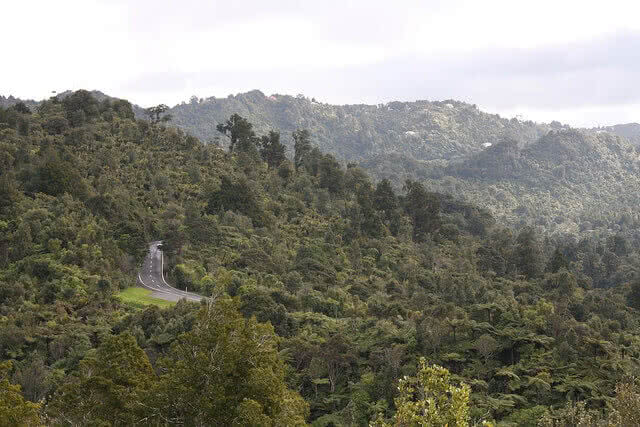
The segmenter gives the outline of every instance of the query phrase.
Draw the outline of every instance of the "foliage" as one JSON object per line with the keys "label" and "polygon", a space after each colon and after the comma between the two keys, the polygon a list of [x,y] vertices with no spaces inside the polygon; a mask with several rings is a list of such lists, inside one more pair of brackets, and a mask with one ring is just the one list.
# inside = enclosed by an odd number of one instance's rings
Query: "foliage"
{"label": "foliage", "polygon": [[108,337],[97,349],[94,354],[87,355],[80,363],[75,376],[58,389],[48,408],[48,413],[58,423],[73,425],[133,425],[145,418],[146,409],[145,400],[155,376],[150,363],[145,353],[137,344],[134,337],[126,333],[121,335]]}
{"label": "foliage", "polygon": [[[638,216],[632,207],[638,204],[637,195],[639,158],[634,146],[638,140],[638,123],[591,130],[575,130],[556,122],[540,124],[483,113],[475,106],[452,100],[438,101],[394,102],[376,105],[328,105],[304,98],[279,95],[266,96],[257,90],[222,99],[210,98],[194,103],[183,103],[172,108],[176,125],[206,140],[215,134],[215,123],[221,123],[231,115],[241,115],[254,124],[254,132],[265,133],[274,128],[293,136],[283,141],[290,148],[301,147],[299,127],[308,129],[315,145],[323,151],[349,162],[356,162],[376,179],[389,179],[398,190],[408,179],[420,182],[430,191],[462,197],[478,206],[489,210],[502,223],[519,228],[526,225],[543,226],[548,235],[599,235],[605,238],[622,230],[630,238],[638,225]],[[301,165],[302,151],[295,149],[300,153],[293,158],[296,169]],[[305,152],[311,151],[307,142]]]}
{"label": "foliage", "polygon": [[308,410],[307,405],[297,393],[287,389],[284,379],[284,365],[278,354],[276,346],[277,339],[270,325],[258,323],[254,318],[244,319],[237,309],[237,304],[228,298],[221,298],[202,308],[193,330],[182,335],[174,342],[169,356],[161,362],[164,372],[157,393],[162,404],[160,408],[161,418],[174,423],[193,425],[256,425],[291,426],[304,425]]}
{"label": "foliage", "polygon": [[[388,158],[389,154],[395,153],[421,160],[455,158],[461,155],[481,151],[484,143],[495,143],[500,137],[516,135],[532,142],[546,133],[550,126],[507,119],[479,111],[476,106],[453,100],[438,101],[394,102],[376,105],[347,105],[339,106],[316,102],[307,98],[275,94],[268,97],[258,90],[250,92],[224,98],[211,97],[195,103],[182,103],[171,109],[175,124],[205,141],[215,133],[216,123],[221,123],[234,114],[238,114],[254,124],[256,133],[263,134],[272,129],[278,129],[284,134],[290,134],[300,129],[308,129],[315,145],[323,151],[347,161]],[[293,149],[294,142],[293,138],[286,143]]]}
{"label": "foliage", "polygon": [[[218,124],[217,128],[218,132],[229,136],[230,141],[229,148],[231,152],[235,149],[246,152],[255,146],[258,142],[256,135],[252,129],[253,125],[244,118],[234,113],[225,123]],[[267,137],[269,141],[271,139]]]}
{"label": "foliage", "polygon": [[469,410],[468,406],[470,393],[470,387],[464,383],[459,387],[451,384],[449,371],[441,366],[433,365],[427,365],[425,359],[420,358],[417,377],[406,378],[399,380],[399,396],[395,401],[397,410],[392,423],[397,426],[454,426],[463,427],[468,425],[469,419]]}
{"label": "foliage", "polygon": [[168,105],[163,104],[159,104],[159,105],[146,109],[146,113],[150,120],[152,124],[157,124],[163,122],[168,122],[172,118],[170,114],[165,114],[169,109]]}
{"label": "foliage", "polygon": [[[519,200],[534,197],[508,219],[460,198],[474,178],[399,173],[377,183],[363,170],[311,145],[343,144],[345,152],[355,147],[338,125],[332,138],[308,123],[313,132],[298,131],[297,163],[280,157],[281,144],[287,146],[304,121],[277,133],[241,117],[248,150],[240,149],[240,134],[231,153],[204,143],[176,128],[134,119],[135,108],[129,102],[81,94],[60,96],[26,108],[0,109],[0,358],[13,364],[7,376],[31,402],[41,402],[46,415],[62,421],[66,415],[79,424],[85,415],[109,422],[136,421],[147,424],[224,418],[223,423],[278,423],[283,419],[324,424],[367,426],[380,412],[387,421],[397,413],[398,384],[403,377],[418,378],[414,361],[421,357],[448,370],[451,382],[470,384],[469,423],[488,419],[534,426],[540,416],[558,417],[568,398],[584,402],[584,411],[615,419],[615,388],[639,371],[637,285],[640,260],[632,207],[615,224],[586,215],[561,234],[553,223],[508,225],[548,209],[563,213],[552,197],[541,203],[543,191],[518,194]],[[513,130],[532,130],[527,143],[504,148],[505,159],[514,158],[500,173],[512,173],[513,189],[537,188],[526,177],[555,166],[555,154],[581,168],[566,188],[574,190],[588,169],[625,164],[624,181],[632,188],[633,155],[622,142],[603,135],[597,138],[563,130],[538,143],[540,127],[488,117],[458,103],[389,104],[376,113],[387,119],[417,120],[427,109],[438,123],[456,123],[476,129],[449,129],[472,153],[482,149],[464,135],[497,134],[498,122]],[[134,285],[138,267],[151,240],[163,240],[169,282],[215,297],[217,303],[206,308],[183,300],[165,307],[125,304],[116,295]],[[321,112],[358,116],[366,107],[334,108],[311,104]],[[102,399],[124,411],[76,410],[92,406],[92,399]],[[487,157],[474,162],[438,166],[455,171],[486,166]],[[477,181],[478,196],[502,197],[487,184],[497,177]],[[134,384],[114,367],[130,359],[131,374],[146,380]],[[458,150],[443,135],[433,149]],[[625,197],[623,189],[611,186],[611,197]],[[86,385],[91,394],[73,393],[77,385]],[[202,382],[213,378],[218,386],[202,388]],[[632,409],[635,390],[623,402]],[[215,375],[216,369],[230,373],[221,381]],[[257,371],[242,361],[253,359]],[[291,102],[307,109],[304,99]],[[392,130],[403,124],[382,123]],[[613,183],[613,175],[597,182]]]}
{"label": "foliage", "polygon": [[20,386],[11,384],[8,379],[8,374],[11,369],[11,362],[7,361],[0,364],[0,415],[0,426],[39,426],[44,425],[40,415],[41,405],[27,401],[22,397]]}

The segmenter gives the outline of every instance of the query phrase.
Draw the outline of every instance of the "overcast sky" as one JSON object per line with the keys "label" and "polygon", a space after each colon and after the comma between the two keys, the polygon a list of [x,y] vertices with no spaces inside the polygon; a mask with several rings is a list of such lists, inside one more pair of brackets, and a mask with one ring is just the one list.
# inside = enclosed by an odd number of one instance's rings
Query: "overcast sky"
{"label": "overcast sky", "polygon": [[538,121],[558,120],[576,126],[591,126],[640,121],[640,1],[521,0],[447,1],[332,0],[312,1],[119,0],[103,1],[81,0],[12,1],[3,1],[0,16],[3,63],[0,67],[0,95],[39,99],[50,96],[52,90],[95,89],[146,106],[162,103],[173,105],[194,96],[217,98],[258,88],[267,94],[303,94],[328,103],[378,103],[396,100],[433,100],[456,99],[476,104],[486,111]]}

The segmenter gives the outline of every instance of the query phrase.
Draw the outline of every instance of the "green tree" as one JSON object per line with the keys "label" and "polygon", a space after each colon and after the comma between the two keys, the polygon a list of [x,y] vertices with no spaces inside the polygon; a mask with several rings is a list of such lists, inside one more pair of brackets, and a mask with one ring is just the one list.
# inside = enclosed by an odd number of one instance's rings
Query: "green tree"
{"label": "green tree", "polygon": [[407,180],[404,188],[406,192],[405,203],[405,210],[412,220],[414,227],[414,238],[419,241],[424,239],[426,235],[435,232],[439,227],[441,223],[440,216],[440,201],[435,193],[427,192],[422,184],[418,182]]}
{"label": "green tree", "polygon": [[20,101],[12,106],[11,109],[21,114],[31,114],[31,110],[23,103],[25,102]]}
{"label": "green tree", "polygon": [[66,112],[67,119],[72,126],[81,126],[86,120],[98,115],[98,102],[91,94],[91,93],[85,90],[79,90],[63,99],[62,104]]}
{"label": "green tree", "polygon": [[514,256],[518,272],[524,275],[528,278],[536,278],[542,273],[543,267],[543,257],[541,245],[536,231],[533,227],[525,227],[519,234],[516,240],[516,244]]}
{"label": "green tree", "polygon": [[237,114],[233,114],[225,123],[221,123],[216,126],[217,131],[229,137],[230,139],[229,151],[232,152],[235,150],[247,152],[256,146],[258,141],[253,130],[253,125],[244,118]]}
{"label": "green tree", "polygon": [[20,386],[11,384],[7,378],[13,364],[9,361],[0,363],[0,427],[8,427],[23,426],[27,427],[44,425],[39,412],[42,405],[26,401],[22,395]]}
{"label": "green tree", "polygon": [[17,187],[17,183],[12,173],[8,172],[0,174],[0,211],[5,208],[10,207],[18,199],[19,195]]}
{"label": "green tree", "polygon": [[374,194],[374,205],[376,210],[383,211],[387,220],[391,218],[392,213],[396,209],[398,204],[396,196],[389,180],[385,178],[377,184]]}
{"label": "green tree", "polygon": [[[572,427],[577,426],[581,427],[616,426],[623,426],[619,424],[606,422],[601,412],[588,409],[584,401],[577,402],[573,401],[569,401],[561,408],[550,413],[549,412],[543,415],[538,422],[538,427]],[[628,424],[629,426],[634,424]]]}
{"label": "green tree", "polygon": [[266,219],[258,196],[246,178],[242,176],[237,181],[233,181],[231,177],[226,176],[222,176],[219,190],[210,193],[206,211],[211,214],[232,210],[243,214],[251,218],[256,226],[264,226]]}
{"label": "green tree", "polygon": [[149,410],[145,404],[149,392],[156,377],[145,353],[137,344],[135,338],[127,333],[116,336],[110,336],[100,345],[96,351],[83,359],[80,364],[77,373],[68,382],[58,389],[52,402],[48,407],[48,414],[57,422],[74,425],[131,425],[140,423],[149,416]]}
{"label": "green tree", "polygon": [[318,164],[318,169],[317,174],[319,178],[320,187],[325,188],[332,194],[338,194],[342,192],[344,187],[344,172],[341,166],[333,156],[329,155],[323,155]]}
{"label": "green tree", "polygon": [[169,122],[173,117],[169,114],[165,114],[169,109],[168,105],[163,104],[159,104],[159,105],[148,108],[145,111],[150,120],[152,124],[157,124],[161,122]]}
{"label": "green tree", "polygon": [[630,381],[620,383],[616,385],[616,393],[612,405],[614,410],[610,418],[610,424],[619,423],[616,425],[640,425],[640,389],[637,378]]}
{"label": "green tree", "polygon": [[54,196],[56,196],[68,193],[80,198],[86,197],[87,193],[86,185],[75,166],[71,162],[61,159],[59,155],[54,151],[51,150],[46,152],[36,170],[36,174],[28,185],[29,189],[35,192],[42,192]]}
{"label": "green tree", "polygon": [[286,159],[285,152],[286,148],[280,141],[280,132],[270,131],[268,135],[262,136],[261,141],[261,148],[260,153],[262,158],[268,164],[270,168],[276,168]]}
{"label": "green tree", "polygon": [[547,265],[547,271],[553,273],[557,273],[561,268],[569,269],[569,263],[567,259],[558,246],[556,248]]}
{"label": "green tree", "polygon": [[470,387],[464,383],[459,386],[452,384],[449,371],[442,367],[435,365],[427,365],[425,359],[421,358],[419,362],[419,370],[416,377],[406,377],[400,380],[398,388],[400,394],[395,400],[397,410],[391,425],[379,420],[374,425],[385,426],[410,427],[416,426],[424,427],[447,426],[466,427],[469,423],[469,407]]}
{"label": "green tree", "polygon": [[310,132],[306,129],[300,129],[293,132],[292,136],[294,140],[294,165],[296,170],[303,165],[307,157],[311,152],[312,148],[310,138]]}
{"label": "green tree", "polygon": [[640,310],[640,279],[636,279],[631,283],[629,292],[627,295],[627,299],[628,305],[636,309],[636,310]]}
{"label": "green tree", "polygon": [[284,364],[277,351],[277,338],[271,325],[257,322],[254,317],[245,319],[238,310],[238,303],[228,297],[221,297],[216,301],[202,307],[193,330],[180,336],[172,346],[170,355],[160,363],[167,373],[162,376],[160,388],[157,392],[161,417],[173,423],[190,425],[261,426],[295,426],[304,425],[308,410],[307,405],[297,393],[288,389],[284,380],[285,373]]}

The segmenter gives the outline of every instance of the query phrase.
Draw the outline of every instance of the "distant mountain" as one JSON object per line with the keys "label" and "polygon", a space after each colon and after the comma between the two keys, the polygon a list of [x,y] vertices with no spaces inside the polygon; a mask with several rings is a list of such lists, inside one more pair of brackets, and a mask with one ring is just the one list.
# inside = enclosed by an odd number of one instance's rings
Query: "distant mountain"
{"label": "distant mountain", "polygon": [[267,96],[258,90],[225,98],[192,99],[191,103],[183,103],[172,108],[173,124],[204,140],[211,140],[217,136],[216,125],[224,121],[233,113],[238,113],[254,124],[258,133],[264,133],[271,129],[281,129],[286,143],[291,147],[288,135],[299,127],[311,130],[314,144],[344,160],[351,161],[364,161],[372,156],[397,154],[421,161],[456,158],[482,151],[485,146],[496,143],[504,136],[516,137],[529,144],[548,132],[549,126],[509,119],[482,112],[474,105],[452,100],[437,102],[424,101],[406,102],[393,102],[377,105],[329,105],[301,96],[273,95]]}
{"label": "distant mountain", "polygon": [[[480,111],[476,106],[453,100],[436,101],[394,102],[376,105],[331,105],[301,96],[275,95],[267,96],[257,90],[224,98],[193,99],[170,109],[172,124],[206,141],[226,144],[215,127],[236,112],[252,122],[258,135],[273,129],[280,130],[292,156],[291,131],[302,128],[311,130],[314,145],[344,161],[358,163],[377,179],[388,178],[400,189],[407,178],[426,182],[434,190],[461,197],[490,210],[499,220],[512,225],[538,224],[550,232],[579,233],[595,230],[611,233],[627,218],[636,218],[640,191],[640,161],[634,146],[640,146],[640,124],[633,123],[595,129],[575,130],[556,122],[544,124],[505,118]],[[98,91],[91,93],[97,100],[116,99]],[[144,108],[133,106],[136,117],[145,118]],[[0,98],[2,105],[18,102],[16,98]],[[63,92],[57,97],[66,97],[71,92]]]}
{"label": "distant mountain", "polygon": [[637,218],[640,214],[637,208],[640,204],[640,156],[635,148],[627,139],[608,133],[596,133],[574,130],[551,131],[532,145],[521,147],[513,140],[507,140],[458,162],[452,162],[440,168],[432,168],[430,177],[425,178],[434,189],[448,193],[461,194],[469,200],[487,208],[502,221],[513,224],[531,223],[543,226],[548,232],[576,233],[598,229],[608,232],[616,232],[622,222]]}
{"label": "distant mountain", "polygon": [[622,136],[630,140],[635,146],[640,146],[640,123],[628,123],[626,124],[620,124],[598,129],[607,131],[616,135]]}
{"label": "distant mountain", "polygon": [[[265,133],[272,129],[279,129],[283,134],[283,139],[292,152],[291,132],[301,128],[311,130],[314,145],[346,161],[365,161],[379,155],[395,155],[406,157],[408,161],[431,161],[456,159],[478,152],[506,137],[516,138],[525,144],[534,142],[554,127],[549,125],[503,118],[497,115],[482,112],[474,105],[452,100],[438,101],[393,102],[376,105],[332,105],[318,102],[303,96],[275,95],[267,96],[257,90],[223,98],[192,99],[189,103],[183,103],[175,106],[168,111],[173,117],[172,124],[205,141],[214,141],[219,135],[215,125],[224,121],[233,113],[238,113],[253,123],[258,134]],[[95,90],[90,92],[98,101],[119,99]],[[21,100],[12,97],[6,98],[0,97],[0,105],[7,107]],[[143,107],[132,105],[137,118],[146,118]],[[61,99],[74,92],[66,91],[55,95]],[[24,101],[31,106],[38,105],[37,101]]]}
{"label": "distant mountain", "polygon": [[[14,96],[0,96],[0,107],[7,108],[20,102],[22,102],[33,110],[43,101],[28,100],[12,97]],[[111,101],[120,99],[122,98],[113,97],[97,90],[89,91],[93,98],[101,102],[107,100]],[[132,105],[132,108],[137,118],[145,118],[145,109],[137,105]],[[75,91],[67,90],[68,91],[61,92],[53,96],[59,99],[63,99],[75,93]]]}
{"label": "distant mountain", "polygon": [[622,218],[638,216],[636,207],[640,204],[640,160],[632,142],[639,145],[640,125],[632,124],[580,131],[558,123],[544,124],[507,119],[480,111],[476,106],[452,100],[440,101],[393,102],[382,105],[327,105],[302,96],[265,95],[258,90],[225,98],[194,99],[171,109],[174,124],[205,140],[217,139],[216,125],[235,112],[249,119],[260,133],[279,128],[285,137],[298,127],[311,130],[314,144],[344,160],[357,162],[377,179],[388,178],[400,189],[407,178],[427,182],[432,189],[464,198],[491,211],[502,222],[513,225],[538,224],[551,233],[615,232]]}
{"label": "distant mountain", "polygon": [[16,98],[12,96],[7,97],[3,96],[0,96],[0,107],[3,108],[7,108],[12,106],[20,102],[22,102],[26,105],[31,108],[35,107],[36,104],[37,106],[37,102],[33,100],[22,100],[18,98]]}

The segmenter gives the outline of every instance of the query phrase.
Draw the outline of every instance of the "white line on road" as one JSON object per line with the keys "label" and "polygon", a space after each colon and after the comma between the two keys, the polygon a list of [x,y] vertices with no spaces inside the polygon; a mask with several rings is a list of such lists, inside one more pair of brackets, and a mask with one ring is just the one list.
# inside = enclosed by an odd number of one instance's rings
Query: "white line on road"
{"label": "white line on road", "polygon": [[[142,286],[157,292],[169,295],[175,298],[186,298],[192,301],[198,301],[204,298],[199,295],[174,288],[166,282],[164,277],[163,256],[162,252],[156,247],[161,243],[159,241],[151,243],[149,253],[147,256],[148,260],[142,266],[149,266],[148,280],[150,280],[149,284],[145,283],[140,272],[138,278]],[[160,257],[161,266],[160,271],[160,279],[156,282],[156,277],[152,274],[153,258],[157,258]],[[160,296],[160,298],[172,300],[171,298],[164,298]]]}

